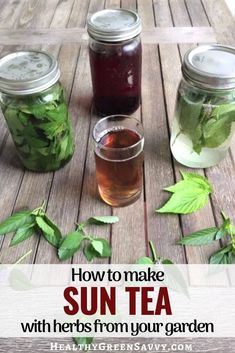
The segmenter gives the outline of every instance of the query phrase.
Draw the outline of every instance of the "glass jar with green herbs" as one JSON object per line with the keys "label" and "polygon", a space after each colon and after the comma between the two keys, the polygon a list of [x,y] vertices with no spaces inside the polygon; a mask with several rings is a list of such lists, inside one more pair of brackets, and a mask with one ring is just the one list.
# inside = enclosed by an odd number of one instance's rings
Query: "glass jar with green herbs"
{"label": "glass jar with green herbs", "polygon": [[200,46],[186,53],[182,67],[183,78],[178,89],[175,113],[175,118],[173,122],[171,140],[171,150],[173,155],[177,161],[187,166],[195,168],[204,168],[216,165],[224,158],[229,148],[235,125],[235,48],[219,45],[210,45],[205,46]]}
{"label": "glass jar with green herbs", "polygon": [[57,62],[52,56],[45,52],[31,51],[22,51],[9,54],[0,60],[0,105],[13,139],[19,157],[23,165],[28,169],[33,171],[44,172],[56,170],[63,166],[71,159],[74,151],[74,144],[69,112],[62,85],[59,81],[60,73]]}

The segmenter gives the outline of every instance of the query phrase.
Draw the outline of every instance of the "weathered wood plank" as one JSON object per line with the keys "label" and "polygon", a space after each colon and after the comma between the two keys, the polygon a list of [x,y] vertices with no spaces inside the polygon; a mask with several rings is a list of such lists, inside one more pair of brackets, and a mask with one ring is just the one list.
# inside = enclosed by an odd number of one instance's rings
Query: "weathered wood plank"
{"label": "weathered wood plank", "polygon": [[208,23],[208,19],[201,2],[200,0],[186,0],[186,6],[193,26],[198,26],[198,27],[202,26],[206,26],[210,23]]}
{"label": "weathered wood plank", "polygon": [[172,18],[170,9],[169,4],[169,2],[164,0],[153,0],[153,6],[155,18],[155,25],[158,27],[171,27],[172,23]]}
{"label": "weathered wood plank", "polygon": [[[183,250],[175,245],[175,241],[180,237],[181,231],[178,217],[166,215],[162,216],[156,214],[154,210],[163,204],[167,197],[166,193],[161,192],[164,185],[174,183],[174,175],[172,167],[168,139],[166,138],[168,135],[165,106],[162,88],[162,83],[159,59],[158,50],[157,46],[153,46],[143,45],[143,73],[142,96],[142,110],[146,141],[145,154],[145,184],[147,224],[148,238],[155,243],[158,254],[170,258],[177,263],[184,263],[184,257]],[[154,18],[153,14],[149,16],[143,15],[151,10],[151,1],[138,1],[138,9],[143,22],[143,26],[154,26]]]}
{"label": "weathered wood plank", "polygon": [[8,1],[2,1],[1,4],[0,23],[0,28],[10,28],[14,25],[12,24],[17,24],[20,17],[20,13],[22,10],[24,3],[24,1],[20,1],[10,0]]}
{"label": "weathered wood plank", "polygon": [[105,5],[106,8],[120,8],[121,3],[120,0],[106,0]]}
{"label": "weathered wood plank", "polygon": [[224,0],[202,0],[202,3],[206,11],[209,20],[211,25],[215,30],[218,43],[223,43],[229,45],[235,45],[235,22],[234,18],[230,12]]}
{"label": "weathered wood plank", "polygon": [[[0,30],[0,45],[24,45],[27,39],[31,45],[36,45],[45,43],[50,44],[75,43],[80,44],[87,44],[88,36],[86,30],[81,28],[55,28],[51,29],[20,30],[6,30],[4,29]],[[179,43],[208,42],[216,42],[216,39],[213,28],[209,27],[180,27],[170,28],[172,27],[150,29],[146,26],[142,33],[142,41],[146,44],[169,43]]]}

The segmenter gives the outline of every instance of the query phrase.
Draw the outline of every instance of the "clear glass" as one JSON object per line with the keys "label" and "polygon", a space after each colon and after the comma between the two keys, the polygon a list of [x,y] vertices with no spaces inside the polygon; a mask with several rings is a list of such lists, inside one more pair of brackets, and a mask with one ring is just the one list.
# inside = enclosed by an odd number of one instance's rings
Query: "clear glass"
{"label": "clear glass", "polygon": [[93,88],[94,104],[98,112],[103,115],[120,114],[130,114],[137,110],[140,104],[141,96],[141,76],[142,54],[140,36],[122,42],[114,43],[100,42],[90,38],[89,47],[89,52],[91,72]]}
{"label": "clear glass", "polygon": [[114,115],[101,119],[95,126],[93,132],[93,137],[95,141],[95,151],[96,173],[99,193],[104,202],[110,205],[118,207],[129,205],[137,200],[141,194],[143,179],[143,151],[144,143],[143,128],[141,122],[134,118],[122,115]]}
{"label": "clear glass", "polygon": [[229,148],[234,129],[235,115],[235,90],[219,91],[206,90],[197,88],[182,79],[178,89],[175,112],[175,117],[173,122],[171,138],[171,150],[175,159],[182,164],[194,168],[205,168],[213,166],[219,163],[225,156]]}
{"label": "clear glass", "polygon": [[73,137],[68,109],[64,94],[63,86],[58,82],[48,89],[38,93],[30,95],[13,95],[2,93],[0,95],[0,102],[1,108],[14,142],[17,152],[22,163],[29,170],[40,172],[46,172],[58,169],[67,163],[72,157],[74,150],[74,144]]}

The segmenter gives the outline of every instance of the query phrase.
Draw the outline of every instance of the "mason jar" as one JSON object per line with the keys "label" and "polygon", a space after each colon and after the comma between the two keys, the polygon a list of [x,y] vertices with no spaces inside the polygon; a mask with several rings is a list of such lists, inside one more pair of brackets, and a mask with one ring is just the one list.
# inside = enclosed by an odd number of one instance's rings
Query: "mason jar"
{"label": "mason jar", "polygon": [[186,53],[182,66],[182,73],[183,77],[181,81],[178,89],[176,105],[171,137],[171,150],[175,159],[182,164],[194,168],[205,168],[213,166],[219,163],[225,156],[230,146],[231,139],[234,131],[235,113],[235,48],[222,45],[203,45],[191,50]]}
{"label": "mason jar", "polygon": [[9,129],[19,157],[23,165],[30,170],[40,172],[46,172],[55,170],[66,164],[72,157],[74,150],[74,144],[68,108],[64,93],[63,87],[59,81],[60,73],[57,61],[49,54],[45,52],[35,51],[19,51],[7,55],[0,59],[0,103],[2,111]]}
{"label": "mason jar", "polygon": [[141,76],[142,52],[140,36],[141,30],[141,21],[137,13],[133,11],[121,9],[106,9],[93,14],[88,20],[87,26],[90,38],[89,43],[89,52],[91,73],[93,89],[94,104],[96,109],[99,113],[104,115],[119,114],[130,114],[137,110],[140,104],[141,96]]}

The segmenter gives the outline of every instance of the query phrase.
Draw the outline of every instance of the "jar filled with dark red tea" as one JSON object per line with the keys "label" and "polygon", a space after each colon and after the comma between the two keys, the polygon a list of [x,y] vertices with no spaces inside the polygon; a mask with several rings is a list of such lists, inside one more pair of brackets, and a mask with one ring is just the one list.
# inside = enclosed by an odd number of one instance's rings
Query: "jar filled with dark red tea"
{"label": "jar filled with dark red tea", "polygon": [[88,20],[88,32],[90,37],[89,46],[89,52],[91,72],[93,88],[94,102],[95,107],[98,112],[105,115],[112,114],[130,114],[137,110],[140,104],[141,96],[141,75],[142,53],[140,36],[141,30],[141,20],[136,12],[124,9],[107,9],[94,13]]}

